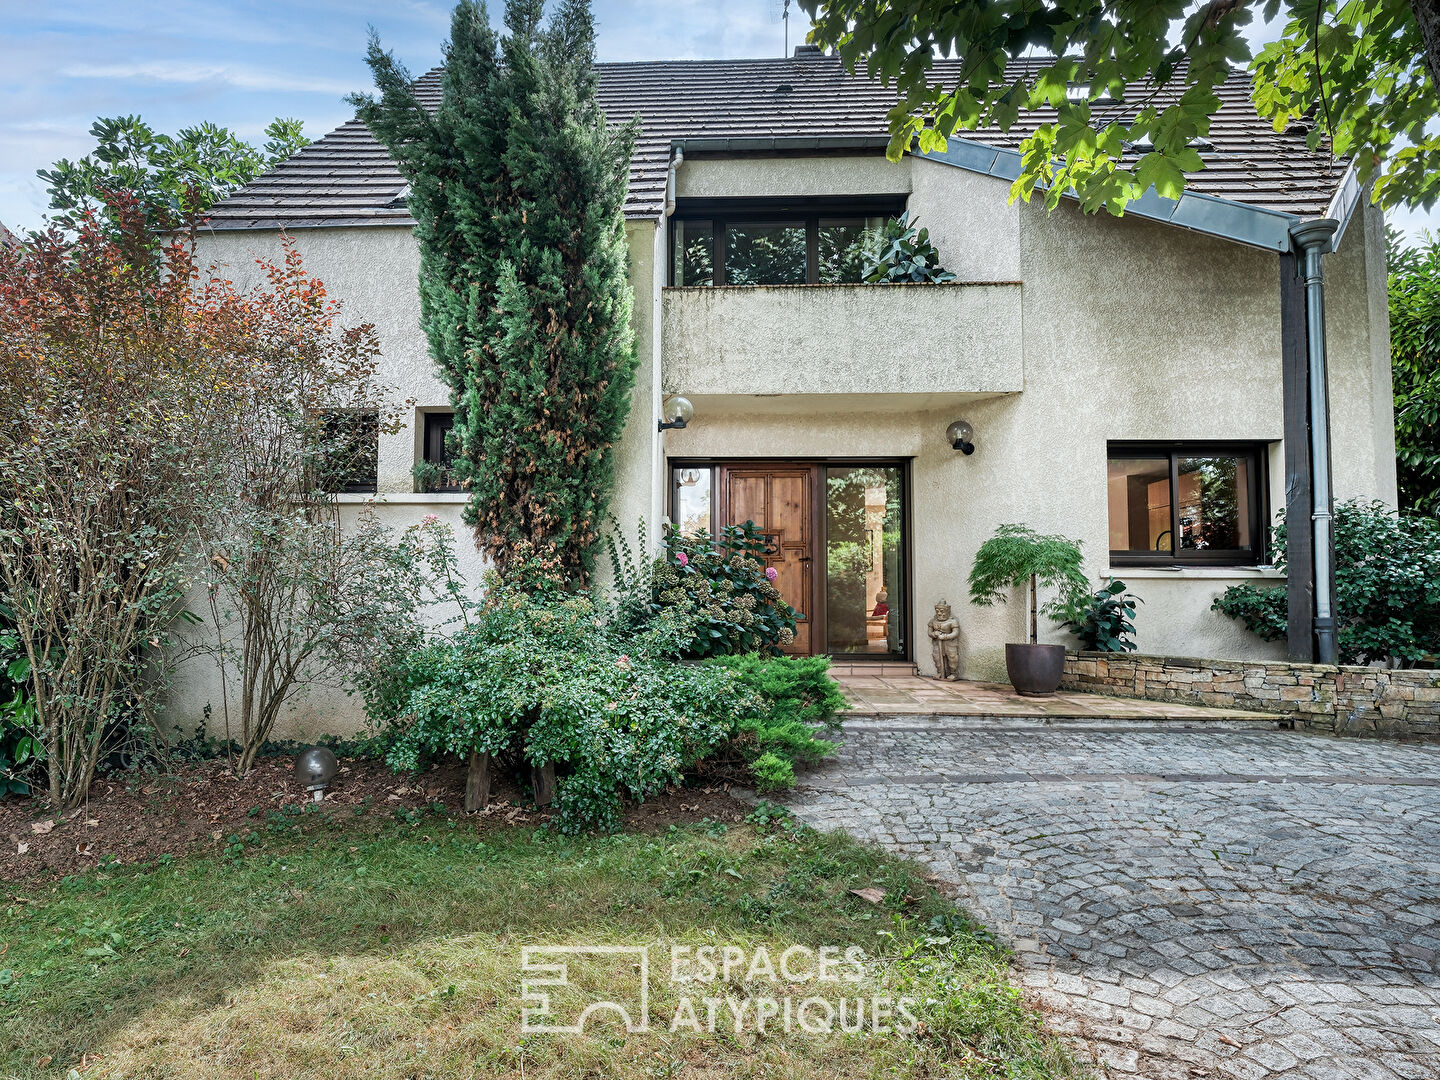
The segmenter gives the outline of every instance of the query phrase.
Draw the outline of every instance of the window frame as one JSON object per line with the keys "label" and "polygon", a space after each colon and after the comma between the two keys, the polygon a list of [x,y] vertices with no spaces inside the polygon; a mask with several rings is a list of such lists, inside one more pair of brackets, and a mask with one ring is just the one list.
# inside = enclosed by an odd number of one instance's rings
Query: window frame
{"label": "window frame", "polygon": [[[322,471],[315,478],[316,488],[330,495],[357,494],[378,494],[380,420],[378,409],[334,408],[319,408],[314,411],[326,433],[327,441],[333,437],[330,433],[332,425],[343,422],[362,425],[366,429],[362,433],[365,439],[363,468],[346,470],[338,487],[328,482],[341,474],[328,462],[320,467]],[[360,449],[359,439],[354,445]],[[359,463],[358,459],[350,464]]]}
{"label": "window frame", "polygon": [[[1267,564],[1270,519],[1269,494],[1268,444],[1264,442],[1220,440],[1216,441],[1111,441],[1107,443],[1107,485],[1109,462],[1116,459],[1163,458],[1168,459],[1169,491],[1172,543],[1180,534],[1179,509],[1179,460],[1193,457],[1241,457],[1247,459],[1251,475],[1249,486],[1249,505],[1241,511],[1247,514],[1252,545],[1248,548],[1216,550],[1175,548],[1169,553],[1142,553],[1137,551],[1109,549],[1109,559],[1111,567],[1222,567],[1255,567]],[[1107,539],[1109,531],[1109,507],[1107,490]]]}
{"label": "window frame", "polygon": [[[447,454],[445,445],[448,434],[453,430],[455,412],[441,409],[424,411],[420,461],[438,464],[444,472],[446,479],[434,487],[430,493],[456,493],[464,490],[454,476],[450,468],[455,456]],[[432,456],[438,450],[438,456]]]}
{"label": "window frame", "polygon": [[729,287],[783,287],[779,286],[731,286],[725,279],[725,228],[733,224],[769,225],[802,223],[806,231],[805,246],[806,252],[805,285],[819,285],[819,224],[822,219],[862,219],[870,217],[894,218],[906,209],[908,195],[890,195],[769,199],[699,199],[681,200],[671,220],[685,223],[710,221],[714,281],[709,285],[675,286],[675,231],[667,228],[667,287],[704,288]]}

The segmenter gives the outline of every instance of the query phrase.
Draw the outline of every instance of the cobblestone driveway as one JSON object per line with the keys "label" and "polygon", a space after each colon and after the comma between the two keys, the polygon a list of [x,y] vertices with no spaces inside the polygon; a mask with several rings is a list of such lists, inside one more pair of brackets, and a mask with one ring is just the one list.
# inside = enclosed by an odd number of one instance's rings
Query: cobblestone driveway
{"label": "cobblestone driveway", "polygon": [[933,864],[936,874],[959,884],[973,912],[1017,949],[1022,980],[1048,1008],[1053,1027],[1082,1039],[1111,1076],[1282,1078],[1440,1078],[1440,748],[1326,738],[1272,730],[1173,730],[966,723],[913,717],[850,720],[838,759],[804,776],[789,803],[800,818],[820,827],[838,827]]}

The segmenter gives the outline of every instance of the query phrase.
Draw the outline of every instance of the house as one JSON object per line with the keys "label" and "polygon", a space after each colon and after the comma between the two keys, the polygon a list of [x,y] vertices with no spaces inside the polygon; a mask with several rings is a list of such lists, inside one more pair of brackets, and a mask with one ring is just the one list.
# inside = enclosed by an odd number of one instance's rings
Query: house
{"label": "house", "polygon": [[[790,59],[599,64],[600,101],[611,118],[642,117],[625,212],[640,363],[630,419],[618,452],[614,512],[622,523],[670,519],[695,529],[752,519],[770,536],[784,594],[803,615],[797,648],[851,663],[931,664],[925,626],[937,601],[948,598],[962,621],[962,671],[968,678],[1003,679],[1003,643],[1023,635],[1021,604],[982,610],[966,604],[966,580],[976,548],[1000,523],[1019,522],[1081,540],[1095,582],[1120,576],[1145,602],[1137,622],[1144,651],[1226,657],[1284,655],[1209,608],[1213,598],[1232,582],[1279,579],[1266,546],[1268,526],[1286,502],[1282,359],[1303,289],[1294,269],[1305,221],[1336,219],[1335,251],[1323,259],[1334,497],[1396,500],[1382,220],[1344,165],[1254,116],[1242,74],[1221,88],[1224,104],[1200,153],[1208,165],[1178,202],[1148,194],[1121,219],[1008,201],[1021,132],[978,131],[952,140],[945,154],[885,159],[888,92],[804,46]],[[280,229],[296,237],[309,269],[380,333],[389,380],[416,402],[405,431],[377,439],[373,471],[345,501],[373,503],[396,524],[437,512],[460,525],[460,492],[417,493],[412,466],[441,458],[450,408],[418,323],[417,252],[402,177],[363,125],[351,121],[214,207],[201,256],[227,264],[238,281],[252,257],[277,253]],[[954,284],[860,284],[854,242],[904,208],[927,227]],[[687,426],[660,429],[675,394],[694,404]],[[956,448],[946,431],[956,420],[970,424],[972,453]],[[439,71],[418,80],[421,97],[439,101]],[[326,724],[330,702],[307,706]]]}

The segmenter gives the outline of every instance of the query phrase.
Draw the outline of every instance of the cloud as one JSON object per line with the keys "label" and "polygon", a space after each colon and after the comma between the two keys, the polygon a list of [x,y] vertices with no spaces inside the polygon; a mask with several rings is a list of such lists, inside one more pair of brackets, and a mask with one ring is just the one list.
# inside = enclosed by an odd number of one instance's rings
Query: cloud
{"label": "cloud", "polygon": [[57,73],[66,78],[189,84],[219,84],[245,90],[297,93],[311,93],[342,96],[356,89],[355,85],[342,81],[226,64],[205,64],[169,61],[115,64],[84,63],[65,66]]}

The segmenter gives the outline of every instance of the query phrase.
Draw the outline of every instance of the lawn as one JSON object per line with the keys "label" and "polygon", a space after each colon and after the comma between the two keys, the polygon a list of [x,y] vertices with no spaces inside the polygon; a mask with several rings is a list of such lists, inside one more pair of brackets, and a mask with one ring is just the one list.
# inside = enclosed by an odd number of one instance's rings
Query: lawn
{"label": "lawn", "polygon": [[[476,827],[466,818],[420,810],[366,814],[274,813],[218,851],[90,872],[59,881],[4,884],[0,921],[0,1076],[325,1078],[412,1077],[965,1077],[1046,1078],[1084,1075],[1010,985],[1006,957],[925,882],[920,869],[837,835],[819,835],[763,810],[738,826],[704,822],[653,832],[570,839],[528,826]],[[650,946],[649,1031],[629,1032],[613,1013],[597,1014],[581,1034],[523,1033],[520,949],[545,943]],[[670,1029],[683,997],[733,1000],[823,994],[834,1000],[914,998],[912,1033],[813,1034],[772,1021],[759,1034],[752,1011],[734,1031],[732,1004],[722,1005],[716,1030]],[[568,988],[555,992],[556,1016],[569,1023],[586,1001],[633,998],[638,969],[633,955],[571,958]],[[725,983],[669,983],[672,946],[736,946],[746,957]],[[852,981],[833,985],[803,981],[822,945],[864,949]],[[798,944],[792,981],[745,967]]]}

